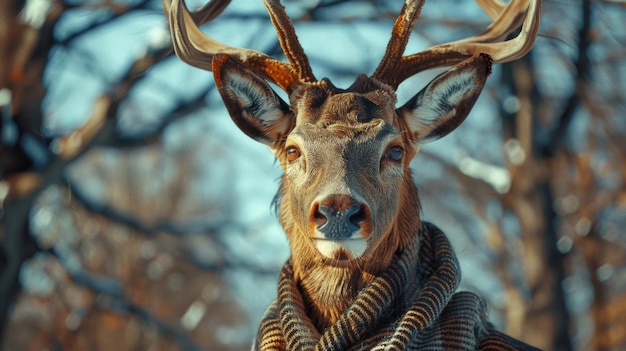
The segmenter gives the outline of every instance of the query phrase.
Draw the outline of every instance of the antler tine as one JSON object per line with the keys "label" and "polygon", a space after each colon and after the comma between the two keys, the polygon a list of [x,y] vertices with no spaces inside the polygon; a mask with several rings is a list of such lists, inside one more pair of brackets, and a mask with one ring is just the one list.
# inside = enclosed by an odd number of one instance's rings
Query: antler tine
{"label": "antler tine", "polygon": [[163,9],[169,19],[170,29],[175,52],[183,61],[193,66],[207,70],[212,71],[212,60],[215,54],[224,53],[236,58],[248,68],[261,77],[276,84],[290,93],[301,82],[289,64],[274,59],[265,54],[254,50],[232,47],[222,43],[206,35],[199,29],[198,25],[206,23],[218,16],[231,0],[214,0],[191,14],[182,0],[162,0]]}
{"label": "antler tine", "polygon": [[503,10],[506,6],[506,4],[500,0],[475,0],[478,4],[489,17],[494,21],[499,17]]}
{"label": "antler tine", "polygon": [[[214,0],[207,3],[203,6],[197,10],[191,13],[191,15],[195,23],[199,26],[207,23],[211,21],[224,11],[225,8],[230,4],[231,0],[225,0],[221,1],[217,0]],[[163,0],[164,2],[169,0]]]}
{"label": "antler tine", "polygon": [[[481,43],[494,43],[498,44],[509,43],[509,45],[514,47],[522,45],[516,52],[523,52],[522,56],[516,56],[509,58],[492,55],[493,60],[499,63],[506,62],[517,59],[524,55],[531,48],[537,33],[539,25],[539,18],[541,9],[536,0],[531,0],[530,3],[526,0],[512,0],[507,7],[499,0],[476,0],[481,6],[494,21],[484,32],[473,37],[457,41],[450,44],[460,46],[464,44]],[[518,36],[511,40],[502,42],[512,32],[522,25],[522,31]],[[529,33],[532,40],[528,41]]]}
{"label": "antler tine", "polygon": [[271,20],[277,32],[280,44],[286,57],[290,63],[298,78],[303,82],[313,82],[317,81],[313,73],[306,55],[298,39],[292,23],[285,10],[284,6],[281,5],[279,0],[264,0],[265,5]]}
{"label": "antler tine", "polygon": [[[456,64],[469,57],[478,54],[488,54],[496,64],[512,61],[521,58],[532,48],[539,29],[539,21],[541,13],[541,0],[512,0],[506,5],[499,0],[476,0],[479,4],[494,21],[485,31],[472,37],[449,43],[438,45],[416,54],[402,57],[397,74],[387,77],[376,76],[380,79],[395,87],[409,77],[424,70]],[[521,32],[514,38],[506,40],[508,35],[521,26]]]}
{"label": "antler tine", "polygon": [[372,77],[380,79],[394,73],[398,68],[398,64],[402,58],[412,30],[415,23],[421,12],[425,0],[406,0],[394,24],[392,31],[392,35],[383,58]]}

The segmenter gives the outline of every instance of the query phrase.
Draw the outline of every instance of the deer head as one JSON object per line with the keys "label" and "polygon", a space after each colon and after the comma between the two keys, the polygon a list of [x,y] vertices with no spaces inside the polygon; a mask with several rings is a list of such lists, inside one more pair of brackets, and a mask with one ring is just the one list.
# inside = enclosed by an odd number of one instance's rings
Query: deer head
{"label": "deer head", "polygon": [[[409,165],[423,143],[444,136],[453,130],[465,119],[479,95],[491,70],[492,62],[505,62],[519,58],[529,51],[537,34],[540,12],[540,0],[512,0],[506,5],[499,0],[477,0],[494,21],[483,33],[460,41],[434,46],[420,53],[404,56],[405,46],[425,0],[406,1],[393,27],[392,36],[381,62],[372,76],[360,75],[348,89],[337,88],[327,79],[316,80],[283,7],[275,0],[265,0],[266,6],[289,64],[255,51],[230,47],[203,34],[197,27],[215,18],[230,1],[213,1],[191,14],[181,0],[162,0],[169,18],[175,51],[181,59],[194,66],[213,71],[217,86],[232,119],[244,133],[269,147],[277,157],[284,171],[279,197],[279,216],[290,242],[296,274],[324,320],[332,322],[334,312],[323,312],[325,308],[352,294],[390,263],[394,254],[408,244],[420,231],[419,204]],[[395,92],[399,84],[409,77],[425,69],[453,66],[431,81],[409,101],[398,107]],[[289,102],[284,102],[267,83],[273,82],[288,93]],[[507,36],[521,27],[521,31],[511,40]]]}

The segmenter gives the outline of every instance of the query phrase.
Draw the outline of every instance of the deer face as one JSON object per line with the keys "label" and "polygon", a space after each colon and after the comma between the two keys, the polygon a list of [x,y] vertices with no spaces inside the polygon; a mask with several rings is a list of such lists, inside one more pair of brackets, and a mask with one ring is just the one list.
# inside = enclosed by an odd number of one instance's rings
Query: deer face
{"label": "deer face", "polygon": [[358,258],[375,247],[381,237],[387,232],[396,212],[398,192],[403,178],[406,161],[404,151],[407,147],[402,139],[400,132],[393,124],[395,115],[393,95],[384,90],[377,90],[365,94],[335,91],[325,82],[298,94],[296,118],[298,122],[287,138],[278,155],[285,171],[284,186],[284,196],[293,200],[289,209],[298,233],[305,233],[308,240],[323,256],[339,260]]}
{"label": "deer face", "polygon": [[213,68],[218,88],[233,120],[249,136],[269,146],[278,158],[284,171],[281,197],[288,205],[280,208],[284,226],[292,244],[292,251],[297,251],[304,246],[335,262],[361,258],[375,251],[381,241],[392,234],[393,225],[398,219],[400,202],[407,183],[412,181],[408,165],[425,139],[441,137],[452,130],[464,119],[480,92],[490,69],[490,62],[479,55],[470,59],[439,76],[401,108],[396,109],[395,93],[392,87],[362,75],[348,90],[337,89],[327,80],[303,85],[290,95],[290,105],[283,102],[264,80],[254,74],[228,55],[216,55]]}

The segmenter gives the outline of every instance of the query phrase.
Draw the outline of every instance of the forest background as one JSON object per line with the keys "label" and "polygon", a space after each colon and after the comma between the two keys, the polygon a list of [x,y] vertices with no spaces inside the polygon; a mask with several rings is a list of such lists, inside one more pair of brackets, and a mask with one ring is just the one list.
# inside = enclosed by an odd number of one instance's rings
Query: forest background
{"label": "forest background", "polygon": [[[0,2],[0,222],[0,349],[12,350],[248,350],[264,309],[275,298],[278,270],[289,255],[287,242],[270,207],[281,171],[268,149],[244,136],[231,122],[215,89],[212,74],[188,66],[174,56],[160,0],[4,0]],[[547,350],[626,350],[626,39],[626,3],[622,0],[545,0],[540,35],[532,52],[522,60],[497,66],[467,122],[446,138],[425,146],[413,164],[423,206],[423,217],[441,227],[449,235],[462,263],[464,290],[476,291],[487,299],[491,307],[490,318],[505,332]],[[285,2],[316,76],[331,78],[338,87],[348,86],[359,73],[371,74],[382,56],[402,1],[362,0],[311,0]],[[411,52],[478,33],[489,24],[489,19],[473,1],[439,0],[426,3],[407,50]],[[220,17],[202,29],[229,45],[250,48],[281,58],[276,36],[261,1],[234,1]],[[438,72],[425,72],[400,86],[399,101],[404,102]],[[203,4],[198,1],[187,1],[191,9]]]}

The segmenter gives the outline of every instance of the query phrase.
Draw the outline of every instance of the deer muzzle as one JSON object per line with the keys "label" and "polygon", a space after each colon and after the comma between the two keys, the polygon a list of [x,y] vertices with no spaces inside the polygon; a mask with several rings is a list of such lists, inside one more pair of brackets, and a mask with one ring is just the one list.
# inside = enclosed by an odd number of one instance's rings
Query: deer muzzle
{"label": "deer muzzle", "polygon": [[313,238],[316,242],[317,249],[326,257],[338,259],[350,259],[360,257],[365,251],[367,247],[366,239],[371,235],[371,217],[369,207],[362,202],[356,200],[348,195],[331,195],[314,202],[311,209],[310,227],[314,228]]}
{"label": "deer muzzle", "polygon": [[317,210],[316,216],[319,222],[323,222],[323,224],[317,226],[317,229],[324,234],[327,239],[347,239],[351,237],[353,233],[359,230],[363,215],[363,206],[358,203],[353,203],[342,210],[335,210],[334,208],[324,205],[319,206]]}

